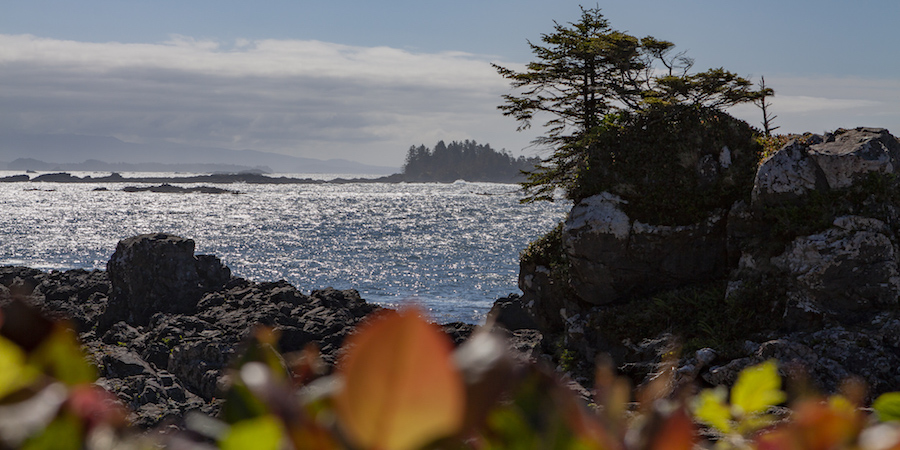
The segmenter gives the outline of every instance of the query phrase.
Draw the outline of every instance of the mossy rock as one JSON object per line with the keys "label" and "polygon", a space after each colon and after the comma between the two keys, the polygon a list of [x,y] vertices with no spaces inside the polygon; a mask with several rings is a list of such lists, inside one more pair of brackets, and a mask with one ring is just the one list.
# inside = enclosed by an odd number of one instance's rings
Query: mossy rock
{"label": "mossy rock", "polygon": [[630,217],[645,223],[659,225],[687,225],[702,220],[718,208],[728,208],[737,200],[749,200],[760,155],[763,149],[757,129],[719,110],[694,106],[668,105],[654,107],[640,113],[624,114],[610,119],[602,131],[597,134],[597,144],[577,191],[572,194],[578,200],[607,190],[629,201],[624,210]]}

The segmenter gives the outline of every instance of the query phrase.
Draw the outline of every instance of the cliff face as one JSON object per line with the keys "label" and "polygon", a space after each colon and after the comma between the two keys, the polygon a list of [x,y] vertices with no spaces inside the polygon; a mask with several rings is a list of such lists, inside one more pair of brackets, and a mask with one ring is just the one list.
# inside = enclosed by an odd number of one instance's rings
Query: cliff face
{"label": "cliff face", "polygon": [[900,376],[890,369],[900,364],[900,182],[900,142],[884,129],[860,128],[794,140],[762,162],[756,174],[751,203],[737,202],[730,209],[709,211],[707,219],[684,226],[659,226],[632,219],[624,212],[624,199],[609,193],[588,197],[574,206],[551,246],[558,255],[523,258],[520,275],[521,301],[546,333],[555,334],[558,344],[579,354],[590,365],[598,353],[611,353],[621,368],[639,380],[656,370],[661,355],[681,348],[683,375],[698,376],[713,384],[728,383],[741,368],[768,358],[780,359],[782,368],[803,367],[820,389],[833,390],[849,375],[861,376],[875,393],[900,386]]}

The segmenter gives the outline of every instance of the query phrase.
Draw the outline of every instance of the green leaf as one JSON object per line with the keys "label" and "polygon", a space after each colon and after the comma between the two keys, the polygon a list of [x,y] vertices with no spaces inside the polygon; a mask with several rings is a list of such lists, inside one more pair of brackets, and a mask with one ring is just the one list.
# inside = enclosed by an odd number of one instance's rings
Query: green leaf
{"label": "green leaf", "polygon": [[744,369],[740,374],[731,392],[731,399],[734,415],[739,417],[766,412],[771,407],[779,404],[785,401],[786,395],[781,389],[781,381],[775,361],[770,360],[758,365]]}
{"label": "green leaf", "polygon": [[13,392],[29,384],[40,373],[33,367],[26,364],[26,356],[24,351],[12,341],[0,336],[0,399]]}
{"label": "green leaf", "polygon": [[84,428],[82,424],[77,418],[70,414],[63,414],[57,418],[52,422],[38,434],[26,441],[21,448],[24,450],[78,450],[82,448]]}
{"label": "green leaf", "polygon": [[900,392],[890,392],[880,395],[875,401],[872,406],[881,421],[895,421],[900,420]]}
{"label": "green leaf", "polygon": [[245,449],[270,450],[280,450],[284,434],[282,425],[276,417],[271,415],[268,415],[239,422],[231,426],[230,430],[219,443],[222,450],[241,450]]}
{"label": "green leaf", "polygon": [[44,369],[47,374],[70,386],[94,382],[97,378],[95,369],[87,361],[79,343],[73,331],[64,326],[57,326],[30,356],[30,360],[33,364]]}
{"label": "green leaf", "polygon": [[731,423],[731,411],[725,401],[727,394],[727,390],[721,386],[714,389],[704,389],[694,400],[693,408],[695,417],[699,420],[715,428],[724,433],[731,433],[734,429]]}

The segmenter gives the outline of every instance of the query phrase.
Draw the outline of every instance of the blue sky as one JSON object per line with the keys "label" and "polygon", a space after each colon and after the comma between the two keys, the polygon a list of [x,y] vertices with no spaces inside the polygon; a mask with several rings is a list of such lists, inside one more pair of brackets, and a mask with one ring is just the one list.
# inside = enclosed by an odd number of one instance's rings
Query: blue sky
{"label": "blue sky", "polygon": [[[517,134],[515,122],[495,110],[508,86],[488,65],[492,62],[514,67],[532,60],[526,40],[538,41],[541,33],[552,31],[553,20],[564,23],[579,18],[579,1],[317,1],[83,1],[0,0],[0,132],[67,133],[115,136],[133,142],[169,141],[238,149],[247,148],[320,158],[340,157],[370,163],[400,166],[408,146],[445,140],[472,139],[519,154],[537,154],[528,144],[540,130]],[[757,80],[761,74],[776,91],[773,108],[782,132],[826,131],[840,127],[881,126],[900,134],[900,34],[897,30],[900,2],[888,0],[854,2],[769,0],[751,2],[634,0],[585,4],[600,7],[613,27],[637,35],[670,40],[696,60],[695,69],[722,67]],[[760,114],[754,107],[739,107],[731,112],[757,126]]]}

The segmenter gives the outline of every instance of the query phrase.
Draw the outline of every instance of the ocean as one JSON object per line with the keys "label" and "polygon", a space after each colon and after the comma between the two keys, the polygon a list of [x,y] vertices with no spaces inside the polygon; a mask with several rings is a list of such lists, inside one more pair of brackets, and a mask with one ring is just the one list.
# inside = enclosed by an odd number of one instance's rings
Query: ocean
{"label": "ocean", "polygon": [[[357,289],[367,301],[391,307],[414,303],[425,309],[436,322],[482,322],[495,299],[517,292],[518,256],[528,243],[553,228],[572,206],[566,201],[520,204],[521,192],[516,184],[458,182],[450,184],[419,183],[295,184],[237,184],[209,185],[241,192],[236,194],[124,192],[120,189],[137,183],[0,183],[0,265],[21,265],[45,270],[104,269],[119,240],[143,233],[167,232],[195,240],[197,254],[216,254],[235,275],[257,281],[286,280],[304,292],[322,288]],[[272,174],[304,178],[352,178],[360,175],[336,174]],[[122,173],[123,177],[150,176],[186,176],[191,174]],[[79,176],[105,176],[109,173],[72,173]],[[0,177],[22,174],[0,170]]]}

